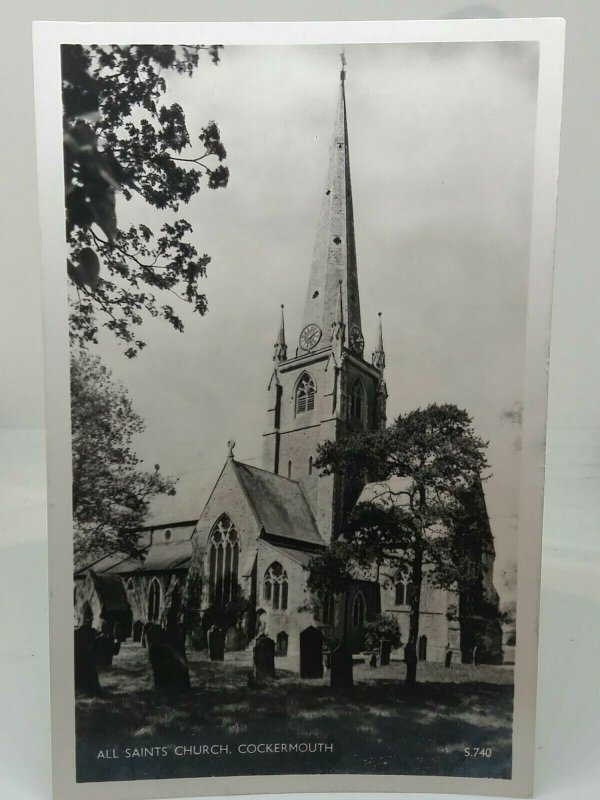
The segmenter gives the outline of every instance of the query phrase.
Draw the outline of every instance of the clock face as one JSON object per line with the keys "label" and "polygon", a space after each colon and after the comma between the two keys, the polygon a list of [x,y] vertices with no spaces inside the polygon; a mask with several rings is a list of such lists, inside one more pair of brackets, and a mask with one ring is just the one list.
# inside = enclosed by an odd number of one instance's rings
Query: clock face
{"label": "clock face", "polygon": [[300,334],[299,343],[301,348],[306,351],[313,349],[318,343],[321,337],[321,330],[319,326],[313,323],[306,326]]}
{"label": "clock face", "polygon": [[350,330],[349,335],[349,344],[353,351],[359,354],[363,353],[364,345],[364,339],[360,330],[357,325],[353,325]]}

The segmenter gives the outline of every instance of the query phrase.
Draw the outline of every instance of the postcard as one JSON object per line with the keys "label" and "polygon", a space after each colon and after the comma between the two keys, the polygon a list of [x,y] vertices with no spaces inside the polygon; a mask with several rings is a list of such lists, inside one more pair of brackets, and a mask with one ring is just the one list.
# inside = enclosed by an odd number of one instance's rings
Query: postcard
{"label": "postcard", "polygon": [[526,796],[532,788],[547,374],[562,82],[563,20],[229,24],[35,23],[34,34],[45,320],[54,791],[58,799],[124,798],[307,791],[439,791]]}

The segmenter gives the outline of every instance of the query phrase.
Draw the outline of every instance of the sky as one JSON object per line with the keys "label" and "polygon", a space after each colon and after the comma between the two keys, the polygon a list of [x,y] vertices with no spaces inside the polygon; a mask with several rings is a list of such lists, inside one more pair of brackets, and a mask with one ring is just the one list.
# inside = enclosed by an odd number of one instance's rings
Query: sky
{"label": "sky", "polygon": [[[457,404],[472,415],[476,432],[489,442],[488,456],[492,469],[485,490],[497,555],[494,581],[504,600],[512,599],[516,556],[519,472],[519,408],[522,398],[538,61],[537,44],[502,42],[346,46],[346,95],[361,308],[366,358],[374,348],[378,311],[382,314],[387,363],[388,419],[432,402]],[[287,341],[292,353],[297,343],[327,167],[339,85],[339,46],[226,47],[218,67],[205,60],[192,77],[169,75],[166,102],[181,103],[193,138],[209,120],[216,120],[227,150],[230,179],[227,189],[201,191],[180,213],[193,224],[196,247],[212,257],[203,286],[210,309],[204,318],[179,305],[186,332],[177,334],[164,321],[146,319],[139,334],[148,346],[136,359],[128,360],[109,333],[102,335],[96,351],[130,393],[134,407],[146,423],[146,431],[136,439],[136,450],[149,466],[159,462],[162,472],[180,478],[178,495],[155,504],[153,520],[172,521],[198,516],[227,456],[226,441],[236,440],[235,458],[260,466],[272,356],[281,303],[285,304]],[[171,214],[159,213],[136,200],[117,204],[119,226],[142,221],[157,227]]]}

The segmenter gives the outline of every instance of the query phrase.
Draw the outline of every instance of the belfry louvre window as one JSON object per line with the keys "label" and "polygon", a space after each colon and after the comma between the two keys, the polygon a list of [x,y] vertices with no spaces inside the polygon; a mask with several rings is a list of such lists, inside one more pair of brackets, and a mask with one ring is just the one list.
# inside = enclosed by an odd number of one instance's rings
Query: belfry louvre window
{"label": "belfry louvre window", "polygon": [[364,393],[363,385],[361,380],[357,379],[353,385],[351,395],[351,414],[354,419],[362,419],[365,406]]}
{"label": "belfry louvre window", "polygon": [[273,610],[286,610],[288,605],[288,577],[285,570],[279,562],[273,562],[268,568],[265,573],[263,584],[263,596],[265,603],[270,604]]}
{"label": "belfry louvre window", "polygon": [[226,515],[222,515],[215,524],[211,532],[209,540],[209,602],[213,605],[222,606],[236,599],[238,590],[238,571],[240,544],[238,532],[230,518]]}
{"label": "belfry louvre window", "polygon": [[296,414],[314,409],[315,401],[316,387],[314,381],[310,375],[304,374],[297,385],[295,403]]}

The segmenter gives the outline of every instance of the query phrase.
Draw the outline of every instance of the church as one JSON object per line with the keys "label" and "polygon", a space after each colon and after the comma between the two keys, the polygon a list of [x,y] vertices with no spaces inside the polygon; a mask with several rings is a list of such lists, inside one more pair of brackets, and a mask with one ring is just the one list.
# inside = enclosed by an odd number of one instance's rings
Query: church
{"label": "church", "polygon": [[[310,626],[319,627],[327,641],[339,641],[344,625],[355,653],[363,649],[365,625],[380,613],[393,614],[399,622],[404,644],[408,637],[411,584],[394,576],[382,576],[379,581],[356,577],[346,598],[312,596],[307,587],[310,559],[343,532],[344,517],[358,500],[371,497],[372,485],[352,485],[339,475],[320,475],[314,464],[319,443],[339,440],[350,433],[386,427],[386,365],[381,318],[373,323],[378,325],[376,347],[368,357],[362,328],[346,113],[345,72],[343,68],[328,170],[300,330],[287,343],[283,309],[274,348],[272,373],[266,387],[266,418],[261,469],[236,460],[233,441],[229,442],[226,460],[200,516],[196,521],[176,521],[160,529],[142,532],[148,539],[148,551],[143,561],[109,556],[76,575],[76,618],[81,621],[84,603],[102,618],[99,577],[120,576],[125,591],[119,593],[111,586],[112,597],[130,608],[133,637],[140,638],[142,625],[150,620],[165,625],[184,618],[190,639],[203,647],[206,629],[214,622],[228,628],[228,649],[244,649],[258,633],[267,633],[276,643],[277,655],[298,655],[300,632]],[[480,498],[482,583],[479,600],[470,598],[470,623],[461,618],[460,607],[467,602],[458,593],[437,589],[423,582],[418,656],[422,660],[443,661],[449,650],[466,661],[483,628],[472,624],[482,606],[497,606],[499,600],[492,581],[494,547],[482,489]],[[184,534],[165,542],[166,529]]]}

